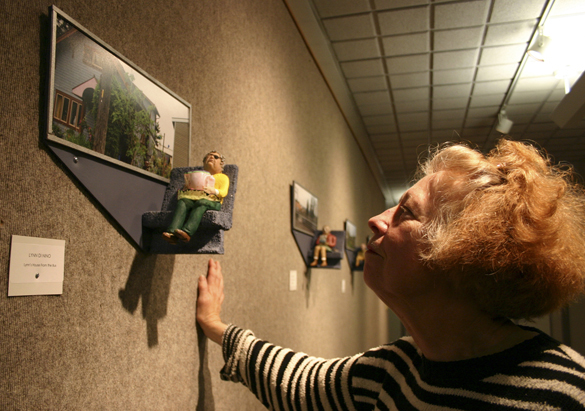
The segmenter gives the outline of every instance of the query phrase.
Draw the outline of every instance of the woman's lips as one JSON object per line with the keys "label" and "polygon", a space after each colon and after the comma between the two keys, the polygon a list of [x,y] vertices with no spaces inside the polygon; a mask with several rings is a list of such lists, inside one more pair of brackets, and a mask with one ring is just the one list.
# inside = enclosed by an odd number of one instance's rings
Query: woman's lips
{"label": "woman's lips", "polygon": [[379,255],[380,255],[376,250],[376,249],[369,244],[367,245],[367,249],[366,253],[374,254]]}

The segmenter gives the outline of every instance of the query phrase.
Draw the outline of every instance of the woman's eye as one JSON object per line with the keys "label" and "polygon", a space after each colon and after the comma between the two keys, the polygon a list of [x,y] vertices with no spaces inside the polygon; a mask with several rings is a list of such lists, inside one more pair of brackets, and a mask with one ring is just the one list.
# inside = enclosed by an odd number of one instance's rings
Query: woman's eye
{"label": "woman's eye", "polygon": [[402,218],[406,217],[407,218],[412,218],[414,217],[410,210],[406,207],[401,205],[399,208],[400,208],[400,217]]}

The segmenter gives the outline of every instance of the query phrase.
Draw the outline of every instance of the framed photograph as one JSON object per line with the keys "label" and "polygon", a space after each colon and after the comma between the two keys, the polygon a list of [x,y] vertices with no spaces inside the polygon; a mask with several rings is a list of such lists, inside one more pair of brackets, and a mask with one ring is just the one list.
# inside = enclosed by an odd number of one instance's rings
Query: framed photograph
{"label": "framed photograph", "polygon": [[292,229],[303,232],[309,235],[313,236],[318,226],[318,198],[312,194],[296,182],[293,182],[292,193]]}
{"label": "framed photograph", "polygon": [[345,243],[345,247],[348,249],[353,250],[357,247],[357,243],[356,239],[357,235],[357,230],[355,225],[348,220],[346,220],[345,223],[345,234],[346,238]]}
{"label": "framed photograph", "polygon": [[191,106],[56,7],[52,6],[50,10],[51,18],[51,46],[48,88],[47,133],[48,140],[92,155],[157,179],[168,181],[172,167],[183,167],[189,165],[191,119]]}

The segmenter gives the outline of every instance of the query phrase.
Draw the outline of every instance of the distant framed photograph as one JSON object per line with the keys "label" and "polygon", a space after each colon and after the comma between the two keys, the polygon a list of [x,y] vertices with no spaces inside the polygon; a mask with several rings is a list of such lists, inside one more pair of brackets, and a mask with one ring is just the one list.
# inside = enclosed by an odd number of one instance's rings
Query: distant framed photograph
{"label": "distant framed photograph", "polygon": [[296,182],[293,182],[292,191],[292,229],[303,232],[309,235],[313,236],[318,226],[318,198]]}
{"label": "distant framed photograph", "polygon": [[357,231],[356,227],[353,223],[346,219],[345,224],[345,234],[346,238],[345,241],[345,245],[346,249],[353,250],[356,248],[356,243]]}
{"label": "distant framed photograph", "polygon": [[171,168],[189,166],[191,118],[191,105],[154,79],[59,9],[53,5],[50,10],[51,20],[51,38],[47,122],[47,139],[152,177],[168,181]]}

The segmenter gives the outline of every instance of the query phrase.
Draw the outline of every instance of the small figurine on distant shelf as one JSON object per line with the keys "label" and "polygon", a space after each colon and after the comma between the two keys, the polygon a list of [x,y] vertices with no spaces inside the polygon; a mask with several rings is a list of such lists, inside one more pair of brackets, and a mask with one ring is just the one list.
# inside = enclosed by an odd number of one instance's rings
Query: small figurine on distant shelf
{"label": "small figurine on distant shelf", "polygon": [[361,246],[356,255],[355,266],[357,268],[363,266],[365,259],[365,253],[367,249],[366,243],[362,243]]}
{"label": "small figurine on distant shelf", "polygon": [[314,260],[310,265],[312,267],[317,266],[319,254],[321,257],[321,266],[327,266],[326,251],[332,251],[336,244],[337,239],[331,232],[329,226],[324,226],[321,234],[317,238],[315,247],[313,252],[313,256]]}
{"label": "small figurine on distant shelf", "polygon": [[223,156],[216,151],[211,151],[203,158],[203,167],[205,171],[201,170],[185,173],[185,186],[178,193],[178,201],[171,225],[167,229],[162,235],[164,240],[175,245],[179,241],[188,243],[199,226],[203,215],[208,210],[220,210],[224,198],[228,193],[230,183],[228,176],[222,173],[225,160]]}

